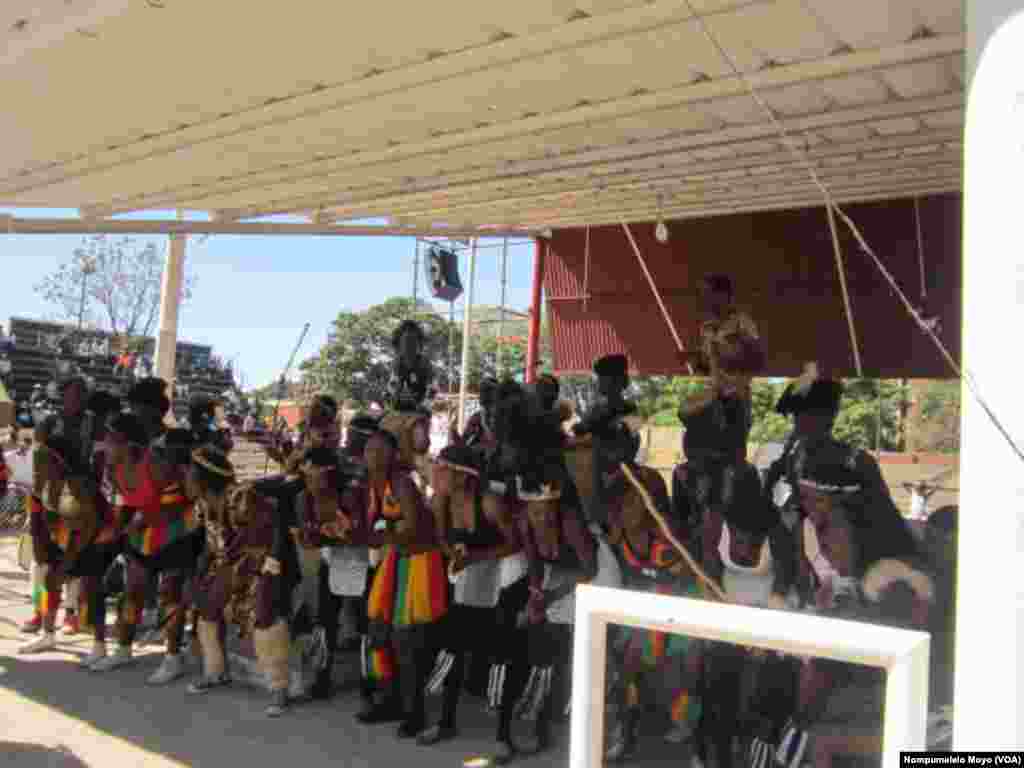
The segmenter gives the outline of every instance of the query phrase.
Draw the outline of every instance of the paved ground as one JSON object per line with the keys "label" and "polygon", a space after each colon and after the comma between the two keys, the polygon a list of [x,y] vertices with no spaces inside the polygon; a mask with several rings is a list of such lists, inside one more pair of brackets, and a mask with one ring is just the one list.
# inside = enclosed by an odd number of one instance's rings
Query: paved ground
{"label": "paved ground", "polygon": [[[92,675],[78,667],[77,658],[89,651],[90,641],[83,636],[63,639],[57,652],[31,657],[16,656],[17,647],[27,639],[16,629],[30,614],[28,576],[16,565],[14,536],[0,534],[0,765],[21,768],[118,768],[122,766],[194,766],[258,768],[400,766],[455,768],[491,751],[494,722],[483,713],[480,701],[466,696],[460,709],[461,738],[446,745],[427,749],[393,739],[394,726],[363,727],[352,718],[360,703],[355,693],[342,693],[330,702],[301,705],[280,720],[268,720],[263,713],[266,695],[244,686],[197,698],[186,695],[184,680],[165,688],[149,688],[144,681],[160,660],[156,648],[147,648],[137,664],[106,676]],[[663,746],[652,728],[644,735],[638,767],[685,763],[687,748]],[[545,756],[521,761],[522,766],[566,766],[568,730],[563,726],[555,730],[560,749]]]}
{"label": "paved ground", "polygon": [[[16,566],[13,537],[0,537],[0,765],[21,768],[57,768],[147,766],[162,768],[185,765],[217,768],[274,766],[284,768],[398,766],[414,764],[419,768],[453,768],[490,751],[493,722],[482,712],[478,699],[464,698],[461,739],[441,747],[423,748],[393,739],[393,726],[363,727],[352,718],[359,705],[356,693],[342,693],[330,702],[302,705],[280,720],[269,720],[262,714],[266,696],[251,688],[229,689],[198,698],[186,695],[184,680],[156,690],[144,682],[159,660],[154,647],[134,665],[105,676],[92,675],[77,666],[77,658],[88,651],[88,640],[82,636],[61,641],[58,652],[29,657],[15,655],[17,647],[26,640],[16,627],[30,615],[27,575]],[[564,747],[553,755],[522,762],[532,766],[564,766],[567,758]],[[557,734],[562,745],[567,744],[567,730],[559,728]]]}

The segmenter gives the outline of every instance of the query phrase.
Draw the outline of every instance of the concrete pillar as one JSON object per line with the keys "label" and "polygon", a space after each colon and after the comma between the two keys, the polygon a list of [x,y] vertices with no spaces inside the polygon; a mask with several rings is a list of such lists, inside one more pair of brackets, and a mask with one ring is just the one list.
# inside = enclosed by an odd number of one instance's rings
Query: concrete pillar
{"label": "concrete pillar", "polygon": [[[163,274],[160,301],[159,321],[154,364],[155,374],[169,383],[168,396],[173,399],[175,375],[176,351],[178,335],[179,309],[183,283],[186,235],[171,235],[169,237],[170,242],[168,255]],[[182,218],[180,210],[177,218]]]}
{"label": "concrete pillar", "polygon": [[[1024,168],[1024,4],[1019,0],[972,0],[966,4],[968,93],[965,134],[963,292],[963,365],[977,382],[983,397],[1015,441],[1024,441],[1024,410],[1020,406],[1018,360],[1006,351],[1007,333],[1024,325],[1024,253],[1020,246],[1020,191]],[[1017,571],[1024,558],[1024,465],[965,385],[962,400],[962,421],[956,659],[954,748],[958,750],[1024,749],[1024,584]]]}

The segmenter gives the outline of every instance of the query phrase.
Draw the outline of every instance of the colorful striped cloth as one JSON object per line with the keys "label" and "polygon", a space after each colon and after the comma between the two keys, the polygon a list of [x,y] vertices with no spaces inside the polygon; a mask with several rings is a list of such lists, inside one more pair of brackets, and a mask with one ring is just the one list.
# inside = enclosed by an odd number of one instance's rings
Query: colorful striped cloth
{"label": "colorful striped cloth", "polygon": [[683,690],[675,694],[671,707],[671,720],[675,723],[688,723],[694,726],[699,723],[702,713],[702,700],[699,695],[691,694],[689,691]]}
{"label": "colorful striped cloth", "polygon": [[194,507],[184,495],[177,491],[167,491],[161,497],[161,504],[166,514],[158,524],[147,526],[129,536],[130,547],[144,556],[150,556],[160,551],[168,545],[182,538],[196,528],[196,517]]}
{"label": "colorful striped cloth", "polygon": [[37,580],[33,589],[32,600],[34,608],[36,614],[43,617],[51,616],[55,616],[59,608],[61,600],[61,590],[54,592],[48,589],[46,585],[46,579],[41,578]]}
{"label": "colorful striped cloth", "polygon": [[448,582],[442,554],[438,550],[402,557],[392,546],[387,552],[384,562],[377,569],[369,598],[368,613],[369,619],[396,627],[404,627],[435,622],[446,614],[448,607]]}
{"label": "colorful striped cloth", "polygon": [[63,551],[66,551],[73,538],[78,532],[74,530],[68,525],[68,521],[55,512],[44,508],[42,502],[37,496],[29,495],[26,499],[26,508],[29,516],[38,515],[43,515],[49,539]]}
{"label": "colorful striped cloth", "polygon": [[[688,651],[694,640],[686,636],[677,634],[667,634],[659,631],[631,628],[626,630],[628,634],[626,655],[638,653],[640,659],[646,666],[655,666],[667,657],[679,655]],[[654,592],[658,594],[674,595],[679,593],[671,584],[657,586]],[[701,593],[697,583],[690,583],[682,596],[689,597],[699,597]]]}
{"label": "colorful striped cloth", "polygon": [[364,636],[362,644],[362,675],[365,680],[379,684],[386,683],[393,679],[395,672],[395,666],[393,654],[391,649],[373,648],[368,638]]}
{"label": "colorful striped cloth", "polygon": [[[673,656],[684,652],[689,648],[690,639],[681,635],[670,635],[652,630],[632,629],[627,631],[626,648],[627,655],[638,654],[643,663],[650,666],[656,665],[667,656]],[[659,537],[651,542],[648,557],[640,557],[633,550],[627,537],[623,536],[620,542],[620,547],[627,564],[633,569],[652,579],[658,574],[669,574],[681,561],[681,557],[671,544]],[[678,595],[678,583],[674,580],[670,582],[654,583],[652,591],[658,594]],[[700,596],[700,590],[695,583],[689,583],[684,592],[684,596]]]}

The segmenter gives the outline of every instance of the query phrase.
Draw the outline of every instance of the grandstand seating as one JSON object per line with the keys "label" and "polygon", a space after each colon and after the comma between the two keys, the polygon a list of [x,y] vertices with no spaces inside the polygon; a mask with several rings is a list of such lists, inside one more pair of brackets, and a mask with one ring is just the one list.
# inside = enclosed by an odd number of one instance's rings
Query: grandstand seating
{"label": "grandstand seating", "polygon": [[[36,384],[44,387],[56,378],[60,365],[71,363],[78,367],[81,373],[92,378],[97,388],[117,392],[122,390],[124,379],[115,375],[116,343],[112,334],[88,329],[79,332],[74,326],[21,318],[11,318],[7,331],[16,341],[8,356],[12,366],[8,387],[11,398],[17,401],[27,400]],[[177,389],[174,399],[174,412],[179,418],[184,415],[189,395],[199,393],[216,396],[235,387],[232,371],[216,362],[210,346],[179,341],[176,352],[176,367]],[[148,338],[142,341],[141,354],[152,359],[155,346],[154,339]]]}

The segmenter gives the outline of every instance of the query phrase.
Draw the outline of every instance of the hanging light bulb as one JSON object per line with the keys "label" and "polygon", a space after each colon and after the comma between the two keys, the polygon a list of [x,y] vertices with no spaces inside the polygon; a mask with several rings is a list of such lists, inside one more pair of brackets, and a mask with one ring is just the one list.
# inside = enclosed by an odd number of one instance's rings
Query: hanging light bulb
{"label": "hanging light bulb", "polygon": [[659,212],[655,232],[656,239],[659,243],[664,244],[668,242],[669,238],[669,231],[664,219],[662,211],[663,209],[663,199],[661,195],[658,195],[658,206]]}
{"label": "hanging light bulb", "polygon": [[668,242],[669,238],[669,232],[666,224],[662,218],[659,218],[655,230],[655,236],[658,242],[664,244]]}

